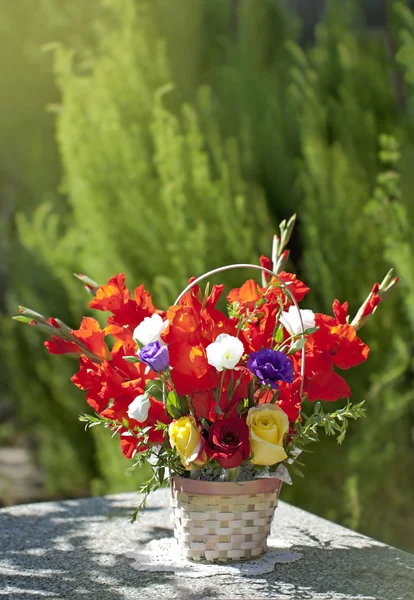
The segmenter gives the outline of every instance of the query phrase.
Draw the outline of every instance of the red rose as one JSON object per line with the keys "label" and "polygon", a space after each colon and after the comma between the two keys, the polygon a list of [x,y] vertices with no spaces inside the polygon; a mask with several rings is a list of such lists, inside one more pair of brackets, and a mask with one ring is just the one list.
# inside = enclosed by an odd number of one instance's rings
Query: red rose
{"label": "red rose", "polygon": [[216,421],[212,424],[208,433],[208,444],[206,444],[206,451],[208,456],[215,459],[221,467],[229,469],[234,468],[240,465],[242,461],[248,459],[250,454],[249,429],[245,421],[238,418],[230,418]]}

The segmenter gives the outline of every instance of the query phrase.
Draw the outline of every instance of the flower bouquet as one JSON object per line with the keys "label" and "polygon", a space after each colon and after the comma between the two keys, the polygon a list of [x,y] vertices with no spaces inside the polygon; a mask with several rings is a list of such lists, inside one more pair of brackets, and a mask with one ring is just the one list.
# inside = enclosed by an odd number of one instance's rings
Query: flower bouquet
{"label": "flower bouquet", "polygon": [[[122,453],[136,465],[149,461],[152,475],[139,489],[142,500],[132,519],[145,504],[147,495],[170,480],[175,524],[175,535],[182,553],[192,560],[227,561],[255,558],[264,552],[282,482],[291,483],[291,473],[300,473],[300,455],[304,447],[317,439],[319,428],[343,441],[349,420],[364,416],[363,403],[350,404],[351,389],[336,369],[346,370],[365,361],[370,350],[356,333],[397,282],[390,271],[381,284],[375,284],[354,318],[348,316],[348,303],[333,302],[333,315],[324,315],[298,306],[310,289],[295,276],[282,269],[289,255],[286,249],[295,220],[280,224],[280,235],[274,237],[272,259],[262,256],[259,265],[231,265],[217,269],[190,281],[175,303],[165,311],[157,310],[143,284],[136,288],[132,296],[126,287],[124,274],[115,275],[103,286],[83,275],[77,275],[93,297],[89,304],[91,308],[111,313],[104,328],[94,318],[84,317],[78,330],[72,329],[57,318],[47,318],[29,309],[20,307],[20,315],[15,318],[51,335],[45,344],[51,354],[68,354],[79,358],[80,369],[72,378],[73,383],[86,392],[86,399],[95,414],[82,414],[80,418],[88,428],[100,424],[119,436]],[[224,285],[201,288],[200,283],[217,272],[240,267],[261,270],[261,285],[252,279],[227,294],[228,316],[216,308]],[[345,406],[326,413],[320,401],[332,402],[340,399],[348,399]]]}

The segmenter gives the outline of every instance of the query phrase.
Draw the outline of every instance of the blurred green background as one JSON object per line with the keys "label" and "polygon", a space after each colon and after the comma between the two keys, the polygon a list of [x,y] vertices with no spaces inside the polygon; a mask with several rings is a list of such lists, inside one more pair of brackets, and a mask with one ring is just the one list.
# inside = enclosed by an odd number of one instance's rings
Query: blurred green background
{"label": "blurred green background", "polygon": [[[126,473],[129,463],[122,457],[117,443],[97,427],[85,434],[76,416],[87,408],[82,393],[68,382],[77,365],[64,357],[48,357],[40,335],[10,319],[19,303],[60,318],[75,328],[87,310],[88,297],[71,273],[82,272],[103,284],[113,273],[125,271],[130,288],[144,282],[162,309],[172,302],[189,277],[229,261],[257,261],[259,253],[269,253],[271,238],[280,220],[298,212],[290,265],[312,289],[305,306],[329,312],[333,299],[348,300],[354,313],[372,286],[393,265],[402,282],[361,334],[373,351],[368,362],[347,375],[355,401],[367,400],[368,419],[353,426],[343,447],[324,439],[307,459],[307,478],[283,489],[283,499],[403,549],[414,550],[414,264],[414,16],[408,2],[237,0],[54,0],[0,0],[2,83],[0,122],[0,326],[0,502],[4,504],[47,498],[63,498],[135,489],[139,473]],[[240,284],[239,272],[225,279],[231,285]]]}

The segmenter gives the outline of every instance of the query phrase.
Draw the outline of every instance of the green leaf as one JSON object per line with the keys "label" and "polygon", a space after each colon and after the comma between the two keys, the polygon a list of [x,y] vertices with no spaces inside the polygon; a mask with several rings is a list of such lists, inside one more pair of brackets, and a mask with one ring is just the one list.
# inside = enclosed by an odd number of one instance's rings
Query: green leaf
{"label": "green leaf", "polygon": [[29,317],[26,317],[22,315],[18,316],[13,316],[12,319],[19,322],[28,323],[32,323],[34,319]]}
{"label": "green leaf", "polygon": [[208,432],[210,428],[210,424],[204,417],[200,418],[200,422],[205,430]]}
{"label": "green leaf", "polygon": [[310,335],[314,333],[319,330],[319,327],[313,327],[309,328],[304,331],[304,335]]}
{"label": "green leaf", "polygon": [[269,404],[275,404],[279,396],[280,392],[280,390],[277,390],[273,395],[272,399],[270,400]]}
{"label": "green leaf", "polygon": [[47,319],[42,315],[26,307],[20,306],[18,308],[20,313],[24,316],[30,317],[34,320],[42,322],[46,324],[47,324]]}
{"label": "green leaf", "polygon": [[177,419],[184,415],[188,414],[188,402],[186,397],[178,397],[174,390],[168,394],[166,401],[166,409],[168,413],[172,418]]}
{"label": "green leaf", "polygon": [[248,404],[249,408],[250,408],[254,407],[255,403],[254,398],[254,383],[252,379],[249,384],[248,397]]}
{"label": "green leaf", "polygon": [[307,338],[303,337],[294,342],[291,346],[287,354],[288,356],[302,350],[306,343],[306,339]]}
{"label": "green leaf", "polygon": [[233,386],[233,378],[234,376],[232,371],[232,375],[231,377],[229,386],[228,391],[228,397],[230,402],[232,398],[234,393],[240,384],[243,377],[243,372],[236,381],[236,382]]}
{"label": "green leaf", "polygon": [[220,406],[219,399],[218,391],[215,389],[214,388],[213,393],[215,398],[216,406],[215,410],[217,415],[223,415],[223,412]]}
{"label": "green leaf", "polygon": [[[150,380],[146,383],[145,390],[147,392],[157,400],[163,403],[164,401],[162,386],[162,383],[157,380]],[[157,383],[153,382],[157,381]],[[159,385],[156,384],[158,383]]]}
{"label": "green leaf", "polygon": [[278,344],[282,342],[284,337],[284,329],[282,325],[279,325],[279,326],[276,331],[274,338],[276,342]]}
{"label": "green leaf", "polygon": [[74,277],[81,281],[85,286],[88,292],[92,294],[93,295],[95,295],[96,291],[100,286],[99,283],[96,282],[90,278],[85,275],[81,274],[79,274],[73,273]]}
{"label": "green leaf", "polygon": [[236,483],[239,470],[239,468],[237,467],[235,468],[228,469],[229,477],[232,482]]}
{"label": "green leaf", "polygon": [[168,424],[162,423],[164,422],[157,421],[156,425],[154,426],[154,430],[159,431],[164,431],[168,429]]}
{"label": "green leaf", "polygon": [[293,473],[298,476],[302,478],[304,478],[305,477],[303,473],[299,468],[292,466],[291,469],[292,473]]}
{"label": "green leaf", "polygon": [[319,414],[321,412],[322,408],[321,402],[317,401],[314,406],[314,414]]}
{"label": "green leaf", "polygon": [[139,358],[135,356],[124,356],[123,358],[126,362],[134,364],[139,362]]}

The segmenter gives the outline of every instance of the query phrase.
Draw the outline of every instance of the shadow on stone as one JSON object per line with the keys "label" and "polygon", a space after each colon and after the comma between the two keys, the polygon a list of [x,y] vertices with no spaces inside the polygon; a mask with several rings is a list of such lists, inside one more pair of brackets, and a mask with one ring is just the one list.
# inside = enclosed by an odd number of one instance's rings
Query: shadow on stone
{"label": "shadow on stone", "polygon": [[293,518],[287,527],[296,530],[296,539],[302,540],[293,547],[304,556],[298,563],[276,564],[274,571],[268,575],[249,577],[232,577],[228,575],[193,579],[178,577],[171,573],[137,572],[131,567],[134,550],[151,539],[172,535],[168,509],[164,498],[159,506],[154,506],[135,525],[130,525],[127,518],[131,505],[118,497],[110,497],[75,501],[19,506],[0,511],[0,588],[10,600],[42,599],[46,598],[76,600],[86,599],[97,600],[178,598],[192,600],[203,598],[299,600],[357,598],[373,600],[411,600],[414,596],[414,557],[360,536],[360,546],[355,548],[355,534],[339,528],[344,532],[340,540],[323,541],[314,526],[296,525]]}

